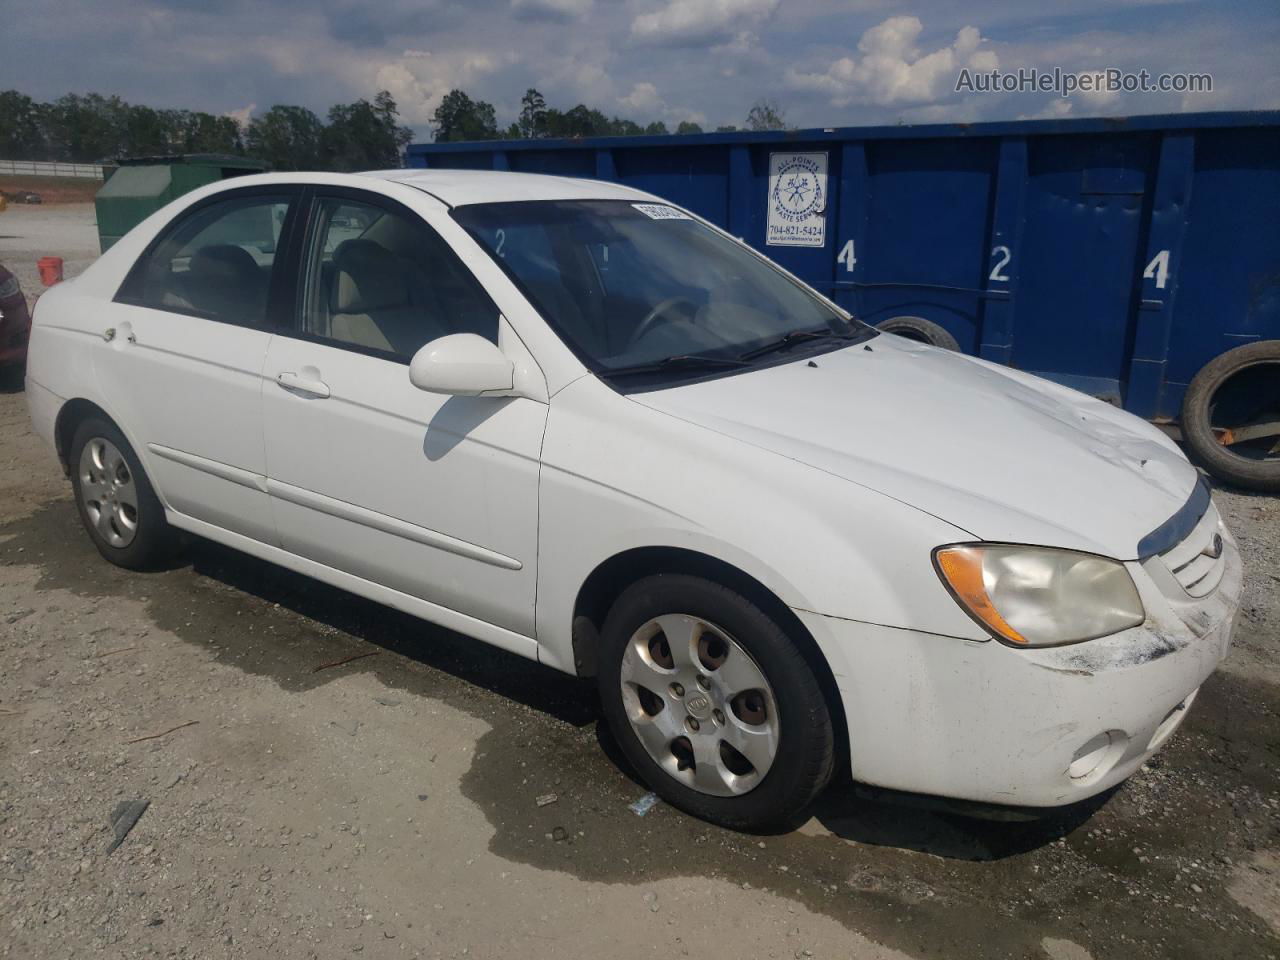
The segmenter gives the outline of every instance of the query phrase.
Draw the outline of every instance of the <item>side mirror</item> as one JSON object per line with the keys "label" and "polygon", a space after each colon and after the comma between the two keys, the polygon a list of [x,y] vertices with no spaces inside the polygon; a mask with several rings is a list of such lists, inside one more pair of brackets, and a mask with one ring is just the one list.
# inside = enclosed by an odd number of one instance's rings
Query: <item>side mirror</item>
{"label": "side mirror", "polygon": [[417,388],[430,392],[464,396],[499,395],[510,392],[514,385],[514,364],[494,343],[476,334],[464,333],[444,336],[427,343],[414,354],[409,367],[409,380]]}

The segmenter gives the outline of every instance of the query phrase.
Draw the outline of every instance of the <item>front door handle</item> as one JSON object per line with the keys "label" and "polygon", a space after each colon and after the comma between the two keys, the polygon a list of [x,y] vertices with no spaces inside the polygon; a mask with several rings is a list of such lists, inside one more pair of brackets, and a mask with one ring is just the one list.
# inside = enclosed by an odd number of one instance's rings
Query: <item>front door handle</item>
{"label": "front door handle", "polygon": [[330,390],[327,384],[320,380],[304,377],[292,372],[281,372],[276,376],[276,381],[282,388],[318,398],[330,398]]}

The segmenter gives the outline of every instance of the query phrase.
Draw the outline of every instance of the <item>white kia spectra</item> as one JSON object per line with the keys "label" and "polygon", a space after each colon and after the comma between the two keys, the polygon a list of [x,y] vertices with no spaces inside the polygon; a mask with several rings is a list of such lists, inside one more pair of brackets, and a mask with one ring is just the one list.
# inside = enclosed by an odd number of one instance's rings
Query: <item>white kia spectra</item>
{"label": "white kia spectra", "polygon": [[718,823],[748,828],[793,818],[843,766],[861,783],[987,803],[1049,808],[1091,796],[1126,778],[1167,739],[1226,650],[1241,587],[1240,557],[1194,467],[1157,429],[1100,401],[1014,370],[874,331],[722,230],[649,194],[603,182],[511,173],[403,170],[366,175],[280,174],[241,177],[186,194],[135,228],[85,272],[40,298],[31,339],[27,391],[32,418],[67,470],[85,529],[105,558],[127,568],[155,563],[183,529],[569,673],[596,676],[605,717],[634,769],[671,804]]}

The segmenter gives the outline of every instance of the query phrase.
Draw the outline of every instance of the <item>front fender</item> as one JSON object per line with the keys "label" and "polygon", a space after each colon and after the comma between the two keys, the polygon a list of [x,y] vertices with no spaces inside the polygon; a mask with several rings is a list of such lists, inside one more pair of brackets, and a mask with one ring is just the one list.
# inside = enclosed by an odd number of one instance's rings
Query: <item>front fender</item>
{"label": "front fender", "polygon": [[598,566],[617,554],[639,547],[675,547],[715,557],[759,581],[791,608],[842,618],[977,640],[988,638],[957,606],[932,571],[931,550],[937,545],[971,538],[959,528],[855,483],[633,402],[587,376],[553,397],[544,444],[540,492],[539,572],[536,621],[537,635],[545,662],[572,672],[571,625],[579,589]]}

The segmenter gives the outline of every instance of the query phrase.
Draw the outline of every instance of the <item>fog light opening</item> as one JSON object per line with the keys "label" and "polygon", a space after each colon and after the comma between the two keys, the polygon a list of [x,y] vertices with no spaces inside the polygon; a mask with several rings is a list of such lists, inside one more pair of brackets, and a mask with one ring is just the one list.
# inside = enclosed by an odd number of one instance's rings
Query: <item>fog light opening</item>
{"label": "fog light opening", "polygon": [[1123,731],[1113,730],[1103,732],[1092,738],[1077,750],[1073,759],[1066,770],[1068,775],[1077,785],[1085,785],[1095,782],[1105,776],[1115,765],[1123,753],[1128,737]]}

